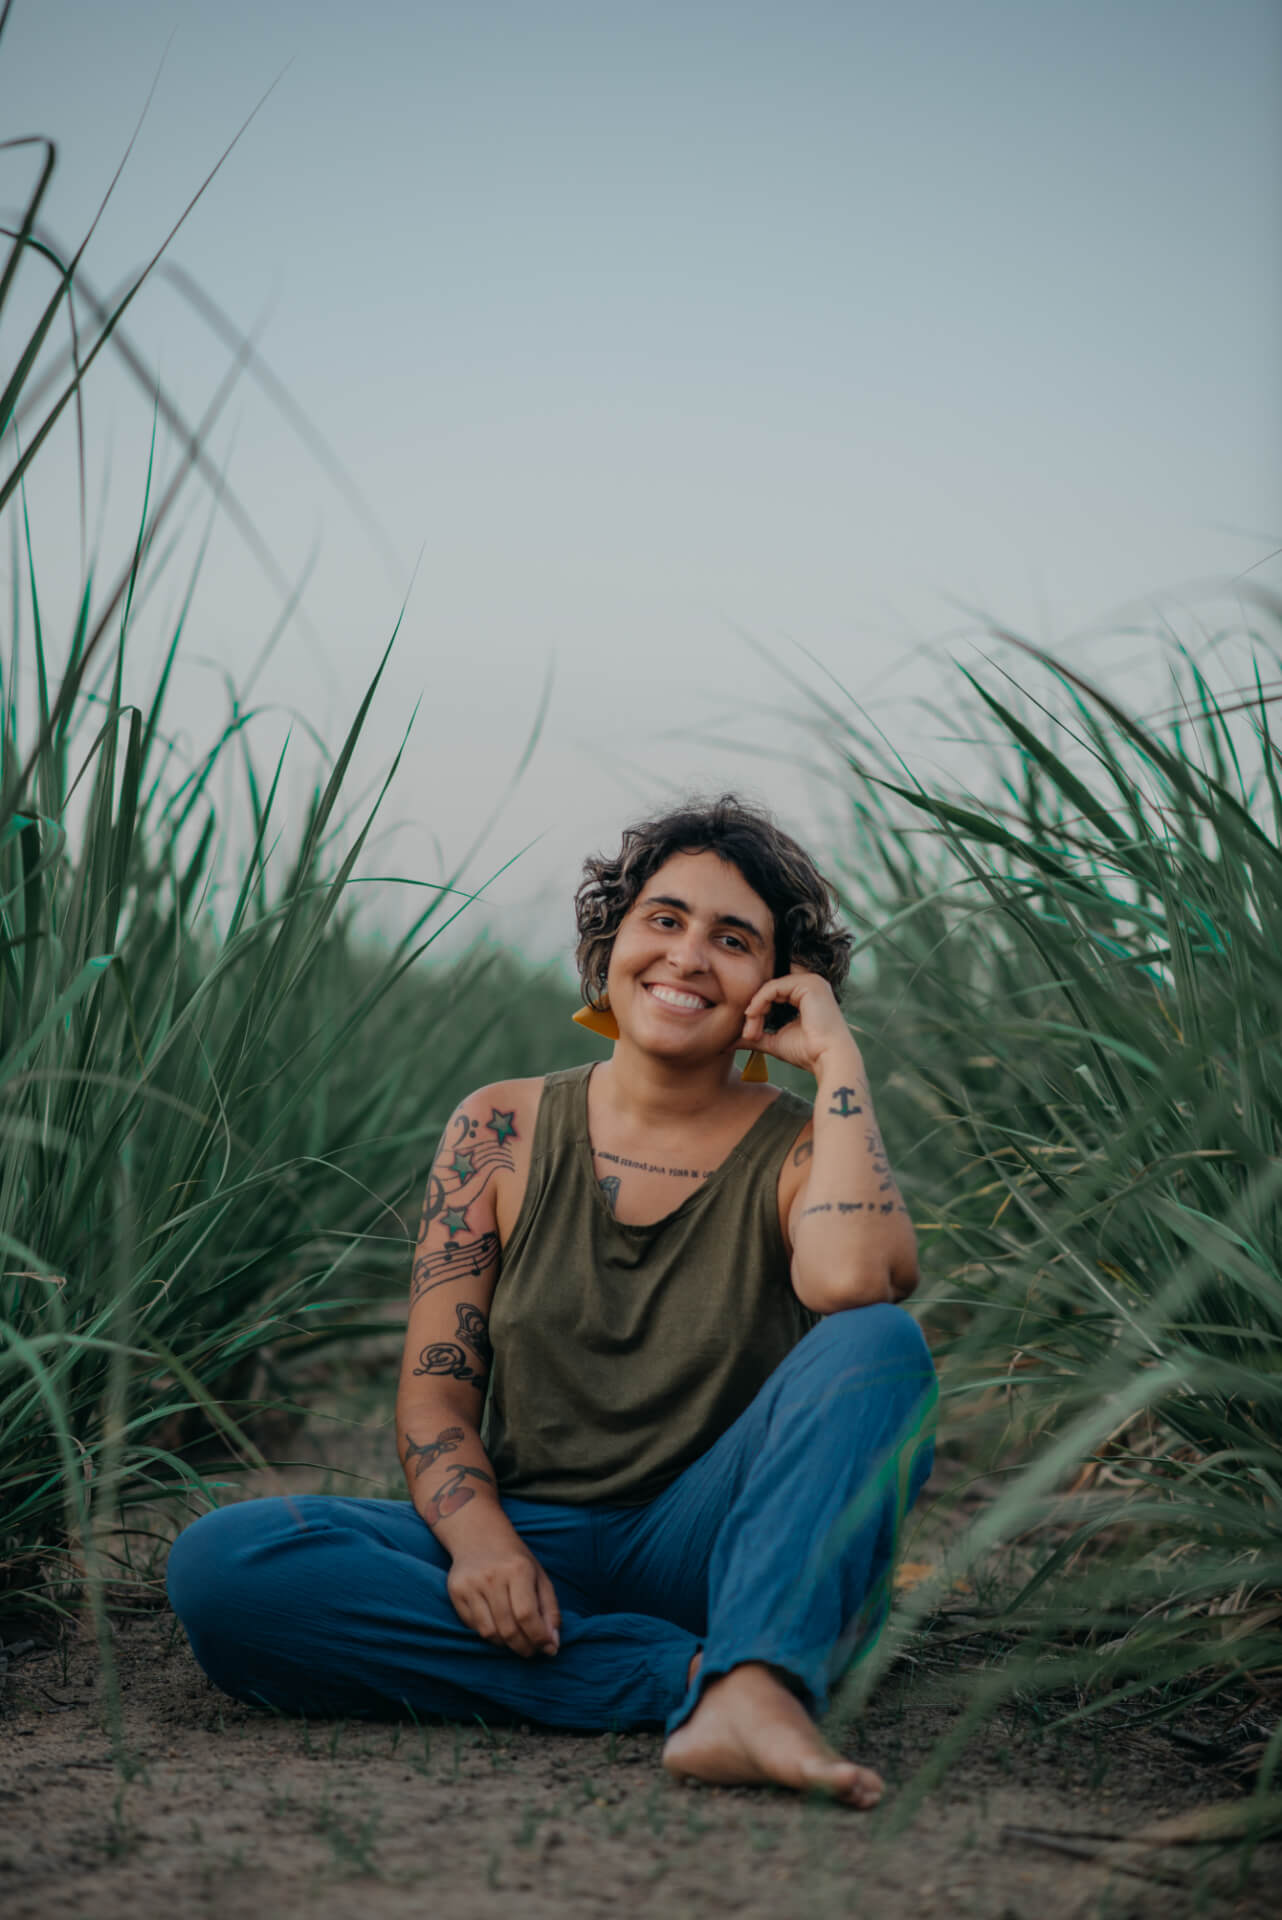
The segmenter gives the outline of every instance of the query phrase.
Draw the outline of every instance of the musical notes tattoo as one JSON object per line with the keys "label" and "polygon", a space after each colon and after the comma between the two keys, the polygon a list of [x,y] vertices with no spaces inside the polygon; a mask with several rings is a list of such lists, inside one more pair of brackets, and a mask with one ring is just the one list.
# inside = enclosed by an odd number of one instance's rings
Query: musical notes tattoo
{"label": "musical notes tattoo", "polygon": [[411,1306],[433,1287],[468,1276],[478,1278],[492,1269],[498,1261],[500,1246],[498,1233],[490,1231],[471,1241],[448,1241],[442,1247],[419,1254],[414,1263],[411,1280]]}
{"label": "musical notes tattoo", "polygon": [[[497,1171],[512,1171],[516,1162],[508,1141],[519,1137],[515,1124],[515,1110],[492,1109],[484,1131],[494,1137],[485,1139],[477,1122],[464,1113],[457,1114],[452,1123],[452,1138],[443,1139],[429,1173],[427,1190],[418,1228],[419,1242],[448,1206],[455,1209],[464,1188],[469,1189],[461,1212],[476,1199]],[[449,1229],[451,1234],[466,1230],[465,1217],[462,1223],[456,1221]]]}

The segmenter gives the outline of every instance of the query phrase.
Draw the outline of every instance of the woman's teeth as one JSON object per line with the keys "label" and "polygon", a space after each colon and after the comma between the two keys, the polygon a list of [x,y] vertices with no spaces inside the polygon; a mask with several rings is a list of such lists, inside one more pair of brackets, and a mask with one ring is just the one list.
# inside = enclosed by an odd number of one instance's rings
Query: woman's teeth
{"label": "woman's teeth", "polygon": [[649,990],[655,998],[664,1003],[683,1010],[698,1011],[703,1009],[707,1003],[697,996],[684,994],[671,989],[652,985]]}

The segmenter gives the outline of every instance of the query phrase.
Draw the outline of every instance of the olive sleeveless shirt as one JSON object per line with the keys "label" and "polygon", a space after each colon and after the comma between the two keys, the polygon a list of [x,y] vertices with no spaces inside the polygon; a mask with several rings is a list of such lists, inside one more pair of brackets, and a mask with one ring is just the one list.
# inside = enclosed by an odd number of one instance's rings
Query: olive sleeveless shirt
{"label": "olive sleeveless shirt", "polygon": [[597,1183],[588,1128],[588,1065],[548,1073],[537,1115],[525,1198],[504,1250],[488,1324],[494,1355],[481,1433],[502,1494],[572,1504],[632,1505],[648,1502],[715,1441],[751,1401],[768,1376],[816,1320],[792,1293],[789,1254],[778,1221],[777,1182],[785,1154],[811,1115],[811,1105],[786,1088],[767,1104],[726,1160],[672,1212],[652,1224],[628,1224],[615,1219]]}

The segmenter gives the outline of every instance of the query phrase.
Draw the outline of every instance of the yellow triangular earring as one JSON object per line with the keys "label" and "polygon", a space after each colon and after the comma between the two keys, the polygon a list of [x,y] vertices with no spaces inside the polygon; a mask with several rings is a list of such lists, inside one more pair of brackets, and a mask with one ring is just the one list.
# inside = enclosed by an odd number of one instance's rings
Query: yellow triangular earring
{"label": "yellow triangular earring", "polygon": [[[586,1005],[571,1015],[574,1022],[608,1040],[617,1040],[620,1036],[616,1018],[608,1006],[598,1009]],[[752,1050],[741,1074],[741,1079],[746,1082],[769,1082],[768,1066],[765,1057],[760,1051]]]}
{"label": "yellow triangular earring", "polygon": [[617,1021],[612,1011],[607,1006],[598,1010],[586,1005],[571,1016],[574,1021],[585,1028],[609,1040],[616,1040],[620,1037]]}

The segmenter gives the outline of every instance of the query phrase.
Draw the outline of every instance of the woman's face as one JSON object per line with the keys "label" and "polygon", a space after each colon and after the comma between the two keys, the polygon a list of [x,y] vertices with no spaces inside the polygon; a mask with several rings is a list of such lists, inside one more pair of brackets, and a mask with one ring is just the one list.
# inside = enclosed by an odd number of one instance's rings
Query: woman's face
{"label": "woman's face", "polygon": [[734,1048],[742,1030],[744,1010],[758,988],[774,974],[774,923],[769,909],[736,868],[711,851],[675,854],[652,876],[621,923],[613,944],[607,978],[608,1001],[622,1032],[647,1051],[674,1058],[702,1059]]}

